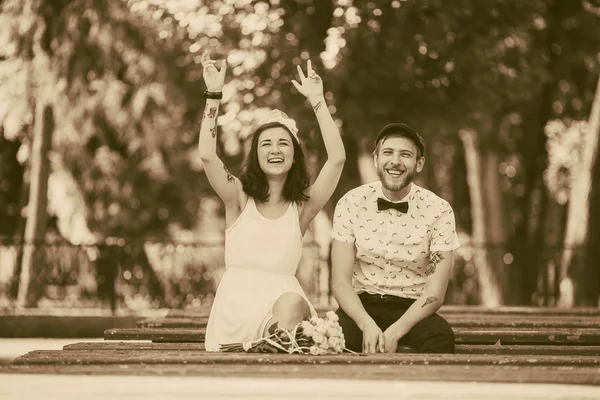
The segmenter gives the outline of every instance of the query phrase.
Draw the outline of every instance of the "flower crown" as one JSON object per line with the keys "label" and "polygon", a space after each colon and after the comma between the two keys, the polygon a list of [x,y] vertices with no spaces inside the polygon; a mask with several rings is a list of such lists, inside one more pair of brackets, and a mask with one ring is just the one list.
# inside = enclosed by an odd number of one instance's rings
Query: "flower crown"
{"label": "flower crown", "polygon": [[272,123],[278,123],[282,125],[288,129],[299,144],[299,139],[297,135],[298,129],[294,120],[290,118],[283,112],[277,109],[275,109],[270,111],[267,117],[266,121],[263,122],[263,124]]}

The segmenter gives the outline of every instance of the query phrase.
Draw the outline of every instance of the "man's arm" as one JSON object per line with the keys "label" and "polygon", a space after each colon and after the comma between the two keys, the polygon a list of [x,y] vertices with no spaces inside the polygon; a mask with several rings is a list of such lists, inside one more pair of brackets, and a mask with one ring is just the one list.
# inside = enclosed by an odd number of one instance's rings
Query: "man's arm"
{"label": "man's arm", "polygon": [[345,242],[334,239],[332,245],[332,287],[334,296],[342,309],[358,326],[363,333],[363,352],[375,353],[384,351],[385,346],[383,334],[381,330],[370,315],[366,311],[359,298],[352,286],[352,282],[353,268],[355,260],[355,247],[353,242]]}
{"label": "man's arm", "polygon": [[439,251],[431,253],[429,263],[425,271],[425,290],[420,298],[413,303],[398,321],[391,325],[384,333],[385,337],[386,352],[396,352],[398,340],[408,333],[416,324],[437,311],[442,305],[453,266],[454,260],[454,251]]}

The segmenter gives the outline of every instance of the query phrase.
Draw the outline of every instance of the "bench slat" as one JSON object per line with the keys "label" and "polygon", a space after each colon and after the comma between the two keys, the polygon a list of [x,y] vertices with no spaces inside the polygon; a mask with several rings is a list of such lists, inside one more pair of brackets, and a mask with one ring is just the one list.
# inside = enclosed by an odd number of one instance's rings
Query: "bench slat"
{"label": "bench slat", "polygon": [[[452,327],[503,327],[526,328],[591,328],[600,327],[600,317],[578,316],[532,316],[520,315],[516,316],[498,315],[493,315],[487,316],[481,315],[451,314],[445,317]],[[146,319],[138,321],[138,327],[149,328],[199,328],[206,327],[208,318],[203,316],[196,318],[184,318],[180,317],[153,319]]]}
{"label": "bench slat", "polygon": [[559,316],[563,315],[600,316],[600,308],[596,307],[559,308],[557,307],[536,307],[514,306],[501,306],[497,308],[490,308],[481,306],[459,305],[445,305],[440,308],[439,313],[444,314],[460,313],[494,315],[526,315],[533,316],[537,315],[552,316],[552,315]]}
{"label": "bench slat", "polygon": [[540,355],[495,355],[473,354],[420,354],[410,353],[359,355],[348,354],[319,356],[301,355],[273,354],[221,353],[198,351],[158,350],[160,351],[116,350],[93,351],[77,350],[66,351],[58,350],[36,350],[14,360],[14,364],[130,364],[134,363],[155,364],[220,364],[224,363],[261,364],[379,364],[390,365],[394,364],[451,365],[458,364],[481,365],[530,365],[567,366],[600,366],[600,358],[593,356]]}
{"label": "bench slat", "polygon": [[[577,329],[557,328],[533,329],[504,328],[488,329],[454,328],[457,344],[496,344],[499,340],[501,344],[562,344],[585,345],[600,345],[600,328],[594,328]],[[144,328],[133,328],[131,329],[111,329],[105,331],[104,336],[105,340],[150,340],[156,342],[204,342],[205,328],[194,329]]]}
{"label": "bench slat", "polygon": [[[105,375],[170,376],[237,377],[266,378],[343,379],[372,379],[398,381],[485,382],[536,383],[594,385],[600,385],[600,369],[596,367],[578,367],[574,366],[564,367],[529,365],[522,366],[506,365],[373,365],[358,364],[338,365],[301,364],[285,368],[276,364],[150,364],[58,365],[16,365],[0,366],[0,372],[36,374],[82,374]],[[541,398],[535,395],[531,400]]]}
{"label": "bench slat", "polygon": [[[440,315],[449,316],[454,314],[477,315],[500,315],[513,316],[517,315],[530,316],[591,316],[600,317],[600,308],[596,307],[585,307],[569,308],[547,307],[506,306],[495,308],[490,308],[481,306],[467,305],[443,305],[438,312]],[[173,309],[168,312],[168,317],[173,317],[194,318],[200,316],[208,316],[210,311],[211,305],[206,305],[199,307],[192,307],[184,309]],[[325,315],[326,312],[334,309],[333,307],[316,305],[316,310],[319,315]]]}
{"label": "bench slat", "polygon": [[158,328],[131,328],[129,329],[109,329],[104,332],[104,338],[107,340],[150,340],[156,342],[196,342],[203,343],[205,339],[205,329],[180,329]]}
{"label": "bench slat", "polygon": [[[569,355],[574,356],[579,355],[600,356],[600,346],[544,345],[531,346],[529,345],[504,345],[500,346],[492,345],[456,345],[456,353],[461,354],[527,354],[534,355],[538,354],[543,355]],[[146,342],[142,343],[138,342],[116,342],[108,341],[106,342],[86,342],[70,344],[63,347],[64,351],[81,350],[93,351],[114,350],[132,350],[143,351],[150,350],[154,351],[165,350],[192,351],[200,351],[204,350],[204,343],[164,343]],[[411,352],[410,348],[406,346],[401,346],[398,351],[405,352]]]}
{"label": "bench slat", "polygon": [[139,351],[152,350],[166,350],[189,351],[204,351],[205,349],[204,343],[170,342],[150,342],[110,341],[106,341],[104,342],[83,342],[70,344],[63,346],[63,351],[83,350],[90,351],[117,350],[135,350]]}
{"label": "bench slat", "polygon": [[600,344],[600,329],[594,328],[577,329],[559,328],[531,329],[522,329],[514,328],[510,329],[500,328],[479,329],[463,328],[454,329],[457,344],[493,344],[499,342],[502,344],[571,344],[576,345],[580,344],[591,345],[595,345]]}

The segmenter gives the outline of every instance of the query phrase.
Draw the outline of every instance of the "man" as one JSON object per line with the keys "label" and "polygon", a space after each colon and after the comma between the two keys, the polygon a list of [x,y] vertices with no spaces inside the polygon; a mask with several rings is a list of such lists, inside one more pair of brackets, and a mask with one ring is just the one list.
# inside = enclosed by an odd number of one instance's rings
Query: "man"
{"label": "man", "polygon": [[350,190],[336,205],[332,234],[333,293],[340,306],[338,313],[348,348],[358,352],[396,352],[399,344],[410,346],[420,353],[454,353],[454,334],[447,321],[436,313],[442,304],[453,265],[454,251],[459,247],[453,211],[448,202],[412,182],[418,172],[422,171],[425,161],[425,144],[421,136],[408,125],[396,123],[387,125],[377,136],[374,159],[379,181]]}

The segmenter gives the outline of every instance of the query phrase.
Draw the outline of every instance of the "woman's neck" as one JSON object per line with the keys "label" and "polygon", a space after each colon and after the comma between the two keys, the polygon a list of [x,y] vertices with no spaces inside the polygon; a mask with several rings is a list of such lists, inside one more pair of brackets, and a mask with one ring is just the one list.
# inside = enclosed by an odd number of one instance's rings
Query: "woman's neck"
{"label": "woman's neck", "polygon": [[269,198],[268,203],[277,204],[286,202],[283,195],[283,188],[286,181],[285,177],[281,178],[272,178],[268,180],[269,192]]}

